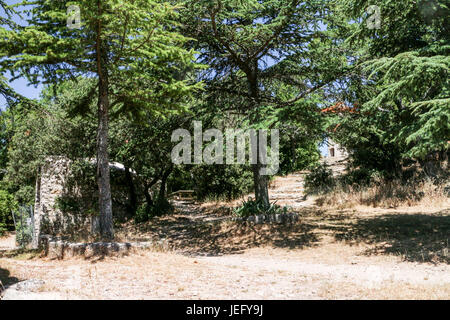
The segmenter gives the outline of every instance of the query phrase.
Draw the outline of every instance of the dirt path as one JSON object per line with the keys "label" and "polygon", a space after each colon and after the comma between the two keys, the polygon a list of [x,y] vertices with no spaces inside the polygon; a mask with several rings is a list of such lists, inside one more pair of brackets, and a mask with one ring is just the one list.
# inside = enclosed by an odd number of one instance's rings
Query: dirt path
{"label": "dirt path", "polygon": [[[319,257],[311,263],[311,255],[318,252],[301,252],[276,249],[261,248],[248,251],[244,254],[209,257],[187,257],[176,254],[148,252],[118,259],[107,259],[99,261],[70,260],[64,261],[27,260],[23,261],[8,259],[1,260],[2,267],[13,271],[13,276],[17,281],[25,279],[42,279],[45,283],[31,291],[8,290],[4,299],[448,299],[450,295],[450,269],[448,265],[435,266],[404,262],[393,259],[362,258],[348,253],[340,264],[331,264],[324,259]],[[346,263],[345,259],[356,259],[351,263]]]}

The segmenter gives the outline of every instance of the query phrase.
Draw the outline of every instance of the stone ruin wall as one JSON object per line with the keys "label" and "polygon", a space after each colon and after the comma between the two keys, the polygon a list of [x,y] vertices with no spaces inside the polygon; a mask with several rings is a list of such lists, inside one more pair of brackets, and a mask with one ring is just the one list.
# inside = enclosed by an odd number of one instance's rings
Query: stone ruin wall
{"label": "stone ruin wall", "polygon": [[[41,236],[47,235],[52,237],[57,236],[80,236],[81,231],[84,235],[98,233],[99,225],[99,221],[98,216],[86,215],[80,214],[64,213],[56,207],[58,198],[65,196],[72,196],[79,197],[79,201],[83,201],[82,196],[84,186],[80,185],[75,185],[75,191],[71,192],[67,189],[71,171],[70,168],[72,161],[64,157],[59,157],[53,156],[45,159],[44,163],[41,167],[36,183],[33,230],[34,234],[32,248],[39,248],[41,240],[48,241]],[[113,214],[116,216],[124,215],[126,210],[116,203],[113,202]],[[114,170],[123,171],[120,164],[114,163],[109,167]],[[126,199],[121,199],[125,202]]]}
{"label": "stone ruin wall", "polygon": [[48,157],[43,165],[40,169],[36,184],[34,215],[34,235],[32,244],[33,248],[39,248],[40,240],[42,235],[50,235],[55,236],[64,233],[68,227],[72,226],[74,222],[74,217],[63,213],[56,207],[57,199],[65,194],[65,184],[70,173],[71,160],[63,157]]}

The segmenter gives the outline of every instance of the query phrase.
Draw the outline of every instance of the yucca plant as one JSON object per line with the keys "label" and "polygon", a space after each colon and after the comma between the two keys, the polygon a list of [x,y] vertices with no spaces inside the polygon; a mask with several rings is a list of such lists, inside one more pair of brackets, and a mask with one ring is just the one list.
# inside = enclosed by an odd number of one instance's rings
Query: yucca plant
{"label": "yucca plant", "polygon": [[233,214],[237,217],[242,218],[246,218],[253,215],[267,214],[271,215],[280,214],[286,214],[288,210],[288,207],[282,207],[276,204],[276,201],[268,205],[270,206],[265,206],[264,203],[255,200],[249,197],[248,200],[243,202],[242,206],[234,209]]}

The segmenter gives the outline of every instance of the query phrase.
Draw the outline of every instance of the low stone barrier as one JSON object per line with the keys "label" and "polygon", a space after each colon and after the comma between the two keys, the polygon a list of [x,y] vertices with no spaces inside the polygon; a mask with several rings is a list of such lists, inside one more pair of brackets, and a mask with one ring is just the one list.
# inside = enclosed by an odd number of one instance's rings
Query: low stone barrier
{"label": "low stone barrier", "polygon": [[250,223],[251,224],[290,224],[295,223],[299,221],[299,215],[296,213],[292,213],[288,214],[276,214],[256,215],[250,216],[246,218],[241,218],[237,217],[233,218],[233,221]]}
{"label": "low stone barrier", "polygon": [[167,240],[140,242],[130,242],[124,243],[108,242],[86,243],[72,243],[60,240],[51,240],[46,242],[46,243],[43,247],[45,255],[51,259],[61,259],[73,257],[77,257],[92,258],[98,256],[111,256],[120,257],[139,250],[148,250],[167,251],[170,249]]}

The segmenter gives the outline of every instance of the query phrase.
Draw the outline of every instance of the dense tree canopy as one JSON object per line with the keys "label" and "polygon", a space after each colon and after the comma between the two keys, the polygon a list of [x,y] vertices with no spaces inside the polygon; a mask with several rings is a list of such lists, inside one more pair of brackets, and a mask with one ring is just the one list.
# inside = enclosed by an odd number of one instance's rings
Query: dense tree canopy
{"label": "dense tree canopy", "polygon": [[[295,0],[257,1],[216,0],[218,1],[187,1],[183,16],[184,33],[197,40],[193,45],[199,53],[199,60],[210,67],[200,75],[207,85],[209,107],[212,112],[236,112],[246,119],[250,127],[261,128],[276,127],[292,115],[306,115],[309,111],[309,116],[303,117],[299,116],[294,126],[313,129],[307,133],[314,136],[314,126],[318,121],[311,117],[324,101],[323,96],[324,89],[349,69],[345,54],[336,46],[340,39],[332,28],[333,20],[332,12],[336,9],[332,1],[312,1],[304,2]],[[267,178],[259,173],[264,166],[258,158],[257,164],[252,166],[256,199],[265,205],[269,205],[267,185]],[[284,134],[290,125],[284,125]],[[330,28],[325,27],[330,22]]]}
{"label": "dense tree canopy", "polygon": [[[368,29],[364,21],[356,25],[356,29],[350,34],[347,41],[357,48],[357,56],[362,62],[358,73],[349,80],[344,93],[344,100],[357,111],[338,118],[334,126],[339,125],[335,132],[335,137],[352,151],[357,165],[399,173],[403,160],[424,159],[439,151],[443,156],[449,150],[450,126],[450,78],[449,37],[448,26],[445,22],[449,15],[448,1],[378,1],[383,18],[379,29]],[[344,6],[349,18],[354,19],[362,16],[368,2],[364,1],[346,1]]]}
{"label": "dense tree canopy", "polygon": [[[280,133],[280,175],[308,168],[319,160],[318,145],[330,137],[350,151],[352,170],[380,173],[387,179],[402,176],[407,166],[427,167],[430,160],[442,161],[448,158],[450,143],[450,59],[449,4],[447,0],[377,0],[316,0],[310,1],[288,0],[133,0],[25,1],[20,9],[0,0],[0,93],[6,100],[0,119],[0,228],[12,223],[6,215],[18,204],[32,204],[37,170],[47,156],[64,156],[74,160],[97,159],[97,177],[90,176],[92,170],[85,167],[88,183],[98,180],[92,207],[102,216],[102,233],[107,238],[112,236],[112,207],[120,205],[127,207],[129,217],[142,221],[171,210],[166,198],[168,190],[195,189],[199,198],[224,197],[230,199],[248,193],[252,184],[257,202],[269,206],[268,184],[271,178],[260,173],[266,166],[259,156],[255,165],[174,165],[171,159],[171,133],[178,128],[192,130],[194,121],[203,121],[203,129],[278,129]],[[13,91],[7,80],[25,77],[30,84],[44,83],[45,87],[39,100],[31,101]],[[123,175],[110,187],[109,161],[124,164]],[[73,18],[70,6],[80,7],[80,24]],[[21,11],[26,23],[15,22],[16,11]],[[379,13],[379,25],[370,25],[374,12]],[[377,10],[367,11],[372,4]]]}
{"label": "dense tree canopy", "polygon": [[193,58],[194,52],[183,49],[182,45],[187,39],[176,32],[176,7],[161,2],[148,0],[132,1],[79,1],[77,9],[82,10],[82,20],[78,27],[71,27],[71,14],[66,8],[73,2],[67,1],[38,0],[23,2],[29,8],[30,18],[27,26],[12,30],[0,29],[1,57],[8,57],[0,62],[1,67],[11,72],[14,77],[17,72],[26,76],[31,83],[56,83],[81,76],[95,76],[98,81],[79,102],[81,107],[86,105],[85,101],[97,95],[98,117],[97,151],[100,221],[101,231],[104,236],[109,238],[113,237],[108,145],[108,120],[111,107],[116,107],[128,112],[138,113],[148,109],[159,113],[166,109],[173,110],[179,107],[185,96],[198,87],[196,83],[189,83],[179,75],[194,67]]}

